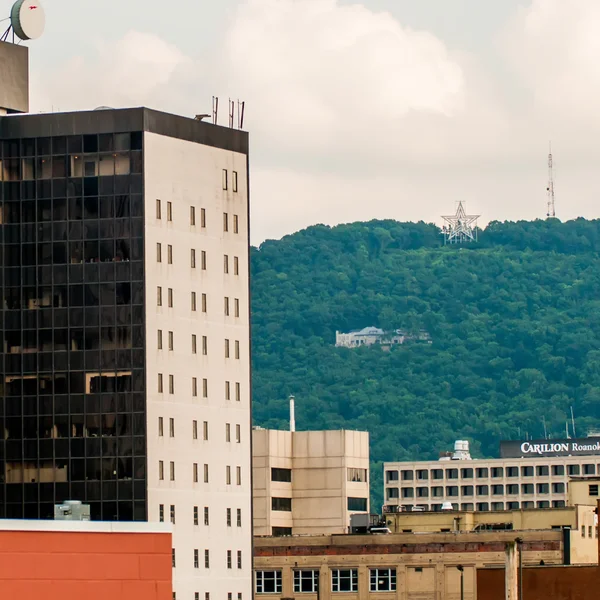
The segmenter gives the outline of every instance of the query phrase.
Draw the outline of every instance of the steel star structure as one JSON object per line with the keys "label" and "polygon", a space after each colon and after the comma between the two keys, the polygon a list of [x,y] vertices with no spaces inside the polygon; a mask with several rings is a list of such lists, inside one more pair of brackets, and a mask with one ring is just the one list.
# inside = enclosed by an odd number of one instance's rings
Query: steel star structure
{"label": "steel star structure", "polygon": [[468,242],[477,242],[477,220],[481,215],[467,215],[463,202],[458,202],[456,214],[452,216],[442,216],[445,223],[442,228],[445,244],[456,244]]}

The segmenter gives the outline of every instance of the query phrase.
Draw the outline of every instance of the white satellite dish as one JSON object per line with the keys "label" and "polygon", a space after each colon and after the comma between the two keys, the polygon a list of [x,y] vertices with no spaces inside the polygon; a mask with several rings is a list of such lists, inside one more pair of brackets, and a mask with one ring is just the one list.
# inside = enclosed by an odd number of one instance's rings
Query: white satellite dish
{"label": "white satellite dish", "polygon": [[39,0],[17,0],[13,6],[11,12],[11,24],[15,35],[22,40],[31,40],[39,38],[44,33],[45,23],[45,12]]}

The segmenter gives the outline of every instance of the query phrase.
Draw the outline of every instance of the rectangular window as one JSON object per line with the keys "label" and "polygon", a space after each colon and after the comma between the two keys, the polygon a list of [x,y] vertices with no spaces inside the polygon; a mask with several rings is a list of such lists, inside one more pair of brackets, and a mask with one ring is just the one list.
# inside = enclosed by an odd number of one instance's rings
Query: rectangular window
{"label": "rectangular window", "polygon": [[205,555],[205,568],[210,568],[210,554],[208,549],[205,549],[204,553]]}
{"label": "rectangular window", "polygon": [[232,523],[231,512],[231,508],[226,508],[226,525],[229,527],[231,527]]}
{"label": "rectangular window", "polygon": [[360,482],[367,483],[367,469],[353,468],[347,468],[347,480],[353,482]]}
{"label": "rectangular window", "polygon": [[545,483],[538,483],[537,486],[537,493],[540,494],[548,494],[549,492],[549,484]]}
{"label": "rectangular window", "polygon": [[224,312],[225,316],[229,316],[229,311],[230,313],[229,306],[229,299],[230,298],[226,297],[224,299]]}
{"label": "rectangular window", "polygon": [[235,343],[235,359],[239,359],[240,357],[240,342],[236,340]]}
{"label": "rectangular window", "polygon": [[201,269],[203,270],[207,270],[207,255],[205,250],[201,251]]}
{"label": "rectangular window", "polygon": [[225,426],[225,434],[226,442],[230,442],[231,440],[231,427],[229,423],[226,423]]}
{"label": "rectangular window", "polygon": [[199,479],[198,470],[198,463],[193,463],[193,481],[194,483],[198,483]]}
{"label": "rectangular window", "polygon": [[[553,483],[552,486],[552,492],[555,493],[561,493],[561,494],[565,492],[565,484],[561,482],[557,483]],[[532,489],[531,493],[533,493],[533,489]],[[533,488],[533,485],[531,487]]]}
{"label": "rectangular window", "polygon": [[159,474],[159,480],[164,480],[164,464],[162,460],[160,461],[159,462],[159,467],[158,472],[159,470],[158,476]]}
{"label": "rectangular window", "polygon": [[175,437],[175,423],[174,418],[170,418],[169,421],[169,427],[170,437],[173,438]]}
{"label": "rectangular window", "polygon": [[199,553],[198,549],[194,549],[193,553],[194,559],[194,568],[198,569],[199,567]]}
{"label": "rectangular window", "polygon": [[193,397],[197,397],[198,393],[197,386],[197,379],[196,377],[192,377],[192,395]]}
{"label": "rectangular window", "polygon": [[168,252],[167,256],[168,260],[168,264],[172,264],[173,262],[173,252],[172,245],[168,245]]}
{"label": "rectangular window", "polygon": [[237,527],[241,527],[242,525],[242,520],[241,509],[238,508],[237,511]]}
{"label": "rectangular window", "polygon": [[241,386],[239,382],[236,382],[236,401],[241,401]]}
{"label": "rectangular window", "polygon": [[202,228],[206,228],[206,212],[204,208],[201,208],[201,226]]}
{"label": "rectangular window", "polygon": [[170,505],[170,520],[172,524],[175,524],[176,519],[175,506],[176,505]]}
{"label": "rectangular window", "polygon": [[224,348],[225,358],[229,358],[230,356],[230,343],[229,339],[225,339],[224,342]]}
{"label": "rectangular window", "polygon": [[192,354],[196,354],[197,352],[197,339],[196,334],[192,334],[191,344],[192,350]]}
{"label": "rectangular window", "polygon": [[553,465],[552,468],[552,475],[557,476],[563,476],[565,473],[565,469],[564,465]]}
{"label": "rectangular window", "polygon": [[223,190],[228,190],[228,173],[226,169],[223,169],[222,174],[222,186]]}
{"label": "rectangular window", "polygon": [[169,375],[169,392],[170,394],[174,394],[174,375]]}
{"label": "rectangular window", "polygon": [[209,507],[204,507],[204,524],[205,526],[209,526]]}
{"label": "rectangular window", "polygon": [[202,336],[202,355],[207,355],[207,336]]}
{"label": "rectangular window", "polygon": [[228,232],[229,224],[228,213],[224,212],[223,215],[223,230],[224,232]]}
{"label": "rectangular window", "polygon": [[237,552],[237,567],[238,569],[242,569],[242,553],[239,549]]}
{"label": "rectangular window", "polygon": [[168,341],[169,351],[173,351],[174,349],[174,335],[172,331],[169,331],[168,334]]}
{"label": "rectangular window", "polygon": [[163,393],[163,375],[159,373],[158,376],[158,393]]}
{"label": "rectangular window", "polygon": [[332,592],[358,592],[358,569],[332,569],[331,572],[332,588]]}
{"label": "rectangular window", "polygon": [[159,286],[157,286],[157,306],[162,306],[162,288]]}
{"label": "rectangular window", "polygon": [[163,330],[157,330],[157,349],[161,350],[163,348],[162,331]]}
{"label": "rectangular window", "polygon": [[194,506],[193,509],[193,521],[195,526],[199,525],[199,513],[198,506]]}
{"label": "rectangular window", "polygon": [[226,485],[231,485],[231,466],[227,465],[226,468]]}
{"label": "rectangular window", "polygon": [[172,221],[172,202],[168,201],[167,202],[167,221],[170,222]]}
{"label": "rectangular window", "polygon": [[231,389],[230,383],[231,382],[227,381],[225,383],[225,398],[226,400],[230,400],[230,387]]}
{"label": "rectangular window", "polygon": [[271,481],[282,482],[292,482],[292,470],[284,468],[271,468]]}
{"label": "rectangular window", "polygon": [[348,497],[347,507],[349,511],[367,511],[367,498],[356,498]]}
{"label": "rectangular window", "polygon": [[196,268],[196,253],[195,249],[191,249],[191,268]]}
{"label": "rectangular window", "polygon": [[203,424],[203,439],[204,441],[208,441],[209,439],[209,426],[208,421],[204,421]]}
{"label": "rectangular window", "polygon": [[230,569],[232,568],[232,554],[231,550],[227,550],[227,568]]}
{"label": "rectangular window", "polygon": [[236,485],[240,486],[242,483],[242,479],[241,468],[242,467],[238,466],[236,468]]}
{"label": "rectangular window", "polygon": [[228,255],[224,255],[224,273],[227,274],[229,273],[229,259]]}
{"label": "rectangular window", "polygon": [[171,461],[170,464],[170,479],[171,481],[175,481],[175,462]]}
{"label": "rectangular window", "polygon": [[159,507],[159,522],[164,522],[164,504],[160,504]]}
{"label": "rectangular window", "polygon": [[204,483],[208,483],[209,481],[209,468],[208,464],[204,464]]}
{"label": "rectangular window", "polygon": [[370,592],[385,592],[396,591],[396,569],[388,568],[370,569]]}
{"label": "rectangular window", "polygon": [[159,221],[162,217],[161,205],[161,201],[160,199],[156,199],[156,219],[159,219]]}
{"label": "rectangular window", "polygon": [[282,594],[282,571],[278,570],[272,570],[270,571],[255,571],[255,592],[258,594]]}
{"label": "rectangular window", "polygon": [[203,398],[208,398],[208,380],[205,378],[203,378]]}
{"label": "rectangular window", "polygon": [[234,275],[239,275],[239,259],[236,255],[234,258]]}
{"label": "rectangular window", "polygon": [[272,497],[272,511],[279,511],[292,512],[292,498]]}
{"label": "rectangular window", "polygon": [[195,227],[196,223],[195,207],[191,206],[190,209],[190,225]]}
{"label": "rectangular window", "polygon": [[163,417],[159,417],[158,420],[158,433],[159,437],[162,437],[163,435]]}
{"label": "rectangular window", "polygon": [[233,171],[232,176],[233,174],[232,181],[233,192],[237,193],[238,191],[238,175],[237,171]]}
{"label": "rectangular window", "polygon": [[570,464],[572,465],[568,465],[568,475],[570,476],[579,475],[580,473],[580,465],[576,464]]}
{"label": "rectangular window", "polygon": [[193,420],[193,428],[192,426],[193,432],[193,438],[194,440],[198,439],[198,424],[197,420]]}
{"label": "rectangular window", "polygon": [[305,570],[294,570],[294,593],[316,593],[317,591],[319,580],[319,570],[315,569]]}
{"label": "rectangular window", "polygon": [[207,312],[207,296],[204,292],[202,295],[202,312],[205,313]]}
{"label": "rectangular window", "polygon": [[235,234],[238,234],[239,232],[239,216],[235,214],[234,213],[233,220],[233,229]]}
{"label": "rectangular window", "polygon": [[234,311],[235,317],[239,317],[240,315],[240,303],[239,299],[235,298],[234,301]]}
{"label": "rectangular window", "polygon": [[168,307],[172,308],[174,304],[173,299],[173,290],[172,288],[168,288]]}
{"label": "rectangular window", "polygon": [[157,255],[157,262],[160,263],[162,262],[162,248],[161,243],[157,243],[156,251]]}
{"label": "rectangular window", "polygon": [[238,424],[236,424],[236,443],[241,443],[241,426]]}
{"label": "rectangular window", "polygon": [[[172,550],[172,567],[175,568],[176,566],[176,553],[174,547]],[[176,600],[175,591],[173,594],[173,600]]]}
{"label": "rectangular window", "polygon": [[476,474],[477,478],[488,478],[489,474],[488,468],[477,468],[476,470]]}
{"label": "rectangular window", "polygon": [[590,484],[589,487],[589,495],[597,497],[599,494],[599,485],[597,484]]}
{"label": "rectangular window", "polygon": [[196,300],[196,292],[191,292],[191,309],[194,313],[197,309]]}

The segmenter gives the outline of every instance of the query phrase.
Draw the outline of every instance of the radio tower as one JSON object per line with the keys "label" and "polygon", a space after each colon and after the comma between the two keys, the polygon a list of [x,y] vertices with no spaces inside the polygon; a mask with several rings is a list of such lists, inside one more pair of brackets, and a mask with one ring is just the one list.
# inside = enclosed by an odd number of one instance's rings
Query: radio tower
{"label": "radio tower", "polygon": [[547,217],[555,217],[555,197],[554,186],[553,163],[553,159],[551,147],[551,142],[549,147],[548,164],[548,170],[549,174],[548,178],[547,197],[548,195],[547,206]]}

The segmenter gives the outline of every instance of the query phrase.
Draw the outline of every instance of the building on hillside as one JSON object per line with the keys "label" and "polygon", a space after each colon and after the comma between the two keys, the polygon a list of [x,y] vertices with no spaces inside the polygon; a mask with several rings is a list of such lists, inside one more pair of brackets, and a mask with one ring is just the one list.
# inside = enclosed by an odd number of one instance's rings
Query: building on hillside
{"label": "building on hillside", "polygon": [[495,511],[540,508],[559,508],[567,505],[569,480],[573,477],[600,475],[600,438],[587,438],[583,440],[550,440],[501,443],[501,459],[473,459],[465,453],[462,445],[459,451],[435,461],[384,462],[384,513],[406,510],[422,510],[441,511],[445,503],[454,510],[469,511]]}
{"label": "building on hillside", "polygon": [[347,533],[351,514],[369,512],[369,436],[367,432],[349,431],[286,431],[255,428],[253,432],[253,497],[254,531],[255,536]]}
{"label": "building on hillside", "polygon": [[248,133],[144,108],[50,114],[16,114],[0,117],[1,184],[0,207],[0,283],[2,317],[0,360],[0,518],[51,519],[55,504],[71,499],[89,503],[92,520],[173,522],[174,590],[181,599],[210,595],[223,599],[227,593],[251,597],[251,427],[250,423]]}
{"label": "building on hillside", "polygon": [[360,330],[343,333],[336,330],[336,347],[347,347],[352,348],[362,346],[370,346],[376,344],[387,346],[402,344],[409,340],[430,341],[430,337],[426,332],[422,331],[417,335],[409,334],[400,330],[395,330],[391,332],[387,332],[382,329],[370,326],[372,327],[366,327]]}
{"label": "building on hillside", "polygon": [[113,600],[173,600],[172,588],[172,550],[171,527],[167,524],[23,520],[0,520],[0,597],[4,599],[29,599],[65,600],[76,598],[109,598]]}
{"label": "building on hillside", "polygon": [[396,598],[435,598],[439,600],[456,600],[460,598],[460,580],[464,576],[464,600],[477,599],[476,577],[477,569],[486,566],[504,567],[506,545],[514,541],[517,535],[523,540],[523,565],[561,565],[571,563],[571,539],[568,530],[551,530],[541,531],[511,531],[370,535],[295,536],[289,538],[254,538],[255,593],[257,598],[275,595],[287,598],[319,592],[318,597],[322,600],[329,600],[343,593],[345,598],[352,599],[381,598],[394,592]]}

